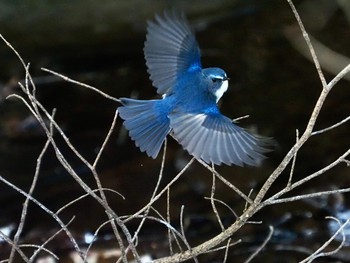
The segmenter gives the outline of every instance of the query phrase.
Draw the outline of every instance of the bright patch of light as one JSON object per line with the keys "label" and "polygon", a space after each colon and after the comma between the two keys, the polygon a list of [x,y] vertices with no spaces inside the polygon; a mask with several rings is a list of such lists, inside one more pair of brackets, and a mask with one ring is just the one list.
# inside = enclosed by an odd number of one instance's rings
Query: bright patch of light
{"label": "bright patch of light", "polygon": [[94,235],[88,232],[84,234],[84,240],[86,244],[89,244],[93,242],[94,240]]}
{"label": "bright patch of light", "polygon": [[[9,224],[9,225],[2,227],[0,227],[0,230],[2,234],[8,237],[15,228],[15,224]],[[0,235],[0,242],[4,240],[3,239]]]}

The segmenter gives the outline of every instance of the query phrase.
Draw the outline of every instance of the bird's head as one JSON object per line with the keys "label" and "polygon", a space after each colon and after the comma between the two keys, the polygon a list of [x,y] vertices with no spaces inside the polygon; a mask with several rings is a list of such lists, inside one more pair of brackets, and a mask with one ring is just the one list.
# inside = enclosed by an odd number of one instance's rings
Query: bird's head
{"label": "bird's head", "polygon": [[203,69],[202,73],[204,78],[207,85],[208,90],[211,94],[215,96],[216,100],[216,102],[218,102],[222,96],[227,90],[228,86],[228,81],[229,79],[226,74],[225,71],[219,68],[205,68],[207,69]]}

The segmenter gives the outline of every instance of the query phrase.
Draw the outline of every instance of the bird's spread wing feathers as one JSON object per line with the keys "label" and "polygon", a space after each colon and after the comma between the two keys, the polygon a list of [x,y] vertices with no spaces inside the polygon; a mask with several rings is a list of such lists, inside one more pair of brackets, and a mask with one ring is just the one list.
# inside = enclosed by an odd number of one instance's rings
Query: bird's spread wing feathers
{"label": "bird's spread wing feathers", "polygon": [[263,153],[268,151],[265,147],[265,140],[256,136],[237,126],[228,118],[220,114],[188,113],[170,113],[170,125],[173,130],[173,135],[184,148],[192,155],[198,159],[201,159],[208,163],[212,163],[220,165],[222,163],[229,165],[233,164],[241,166],[247,164],[253,166],[258,166],[265,157]]}
{"label": "bird's spread wing feathers", "polygon": [[146,63],[150,77],[159,94],[166,94],[170,93],[176,82],[180,78],[185,74],[193,72],[197,72],[201,69],[200,56],[200,51],[196,39],[185,18],[184,15],[179,15],[175,13],[169,13],[165,12],[163,17],[159,16],[156,16],[156,22],[148,22],[147,35],[144,48]]}

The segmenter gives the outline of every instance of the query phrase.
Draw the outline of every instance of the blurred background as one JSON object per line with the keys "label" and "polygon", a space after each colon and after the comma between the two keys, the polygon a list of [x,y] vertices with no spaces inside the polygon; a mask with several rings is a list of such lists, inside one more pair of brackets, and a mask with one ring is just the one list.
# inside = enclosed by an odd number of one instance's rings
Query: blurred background
{"label": "blurred background", "polygon": [[[146,31],[146,22],[165,9],[184,10],[196,34],[202,53],[203,67],[216,66],[223,68],[231,78],[229,89],[220,102],[221,111],[231,119],[250,114],[250,118],[240,120],[240,125],[276,140],[277,146],[260,168],[217,166],[218,171],[246,194],[253,188],[256,192],[294,143],[296,129],[303,133],[322,86],[314,66],[308,55],[308,51],[287,1],[273,0],[242,0],[144,1],[140,0],[70,1],[0,1],[0,32],[30,64],[30,70],[37,87],[37,97],[49,111],[56,107],[56,120],[83,156],[93,161],[108,131],[118,104],[88,89],[68,83],[57,77],[42,71],[41,67],[48,68],[95,87],[115,97],[157,98],[156,93],[149,80],[143,55],[143,47]],[[266,238],[269,223],[275,227],[274,237],[256,262],[280,262],[275,255],[288,255],[292,263],[305,257],[307,253],[319,247],[334,231],[324,216],[347,213],[348,195],[327,199],[296,202],[267,208],[257,214],[253,219],[264,223],[246,227],[233,238],[244,241],[238,247],[230,249],[230,254],[240,263]],[[5,43],[0,41],[0,175],[27,192],[35,171],[36,160],[46,140],[45,134],[31,114],[20,101],[5,98],[12,93],[22,94],[17,82],[23,80],[25,73],[19,61]],[[107,196],[118,215],[130,214],[147,204],[157,180],[162,156],[154,160],[141,153],[128,136],[119,118],[116,127],[98,166],[98,170],[103,186],[117,190],[126,197],[125,201],[113,193]],[[346,0],[294,0],[313,42],[328,81],[349,63],[350,17],[350,2]],[[210,195],[212,175],[196,162],[171,189],[171,214],[173,222],[178,222],[181,205],[185,206],[184,212],[189,239],[194,244],[204,241],[219,230],[209,201],[203,198]],[[311,138],[298,154],[294,180],[300,179],[329,164],[349,148],[349,123],[327,133]],[[44,158],[34,197],[54,211],[84,193],[80,187],[67,173],[56,159],[50,148]],[[61,218],[68,220],[74,215],[75,219],[70,226],[83,244],[86,233],[94,232],[106,219],[103,209],[92,199],[86,198],[66,210]],[[316,129],[325,128],[349,116],[350,108],[349,75],[331,91],[316,125]],[[35,205],[31,204],[23,235],[23,241],[30,243],[47,238],[60,227]],[[18,224],[24,198],[4,184],[0,184],[0,227],[15,229]],[[296,194],[350,187],[349,169],[343,164],[292,193]],[[158,224],[148,223],[140,238],[140,246],[155,258],[168,253],[164,239],[167,230]],[[170,181],[191,158],[173,139],[169,138],[162,186]],[[93,176],[57,136],[60,147],[82,179],[95,188]],[[226,186],[218,183],[216,197],[224,201],[239,214],[245,203]],[[63,235],[50,243],[49,247],[63,258],[69,254],[71,247]],[[227,208],[218,207],[226,225],[233,223],[235,218]],[[271,194],[287,185],[288,171],[274,184]],[[101,234],[101,248],[112,247],[117,243],[108,243],[109,229]],[[8,247],[0,239],[0,260],[8,257]],[[332,260],[349,260],[346,248]],[[223,257],[214,253],[200,262],[213,262]],[[164,214],[166,201],[162,200],[155,205]]]}

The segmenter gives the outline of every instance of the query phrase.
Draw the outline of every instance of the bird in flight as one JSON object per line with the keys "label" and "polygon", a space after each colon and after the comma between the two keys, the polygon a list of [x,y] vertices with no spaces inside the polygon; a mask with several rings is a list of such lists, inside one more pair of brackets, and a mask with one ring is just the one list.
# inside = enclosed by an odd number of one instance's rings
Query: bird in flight
{"label": "bird in flight", "polygon": [[122,105],[118,109],[119,113],[130,136],[140,150],[153,158],[157,157],[166,137],[170,133],[189,154],[210,164],[245,165],[258,166],[265,157],[264,153],[268,151],[267,139],[249,132],[233,123],[231,119],[221,114],[217,104],[220,99],[227,89],[229,79],[224,70],[216,67],[202,68],[200,50],[194,34],[185,18],[184,14],[164,12],[163,16],[156,15],[155,21],[148,21],[147,34],[144,49],[144,54],[150,78],[159,95],[163,95],[161,99],[147,100],[139,100],[127,98],[120,98]]}

